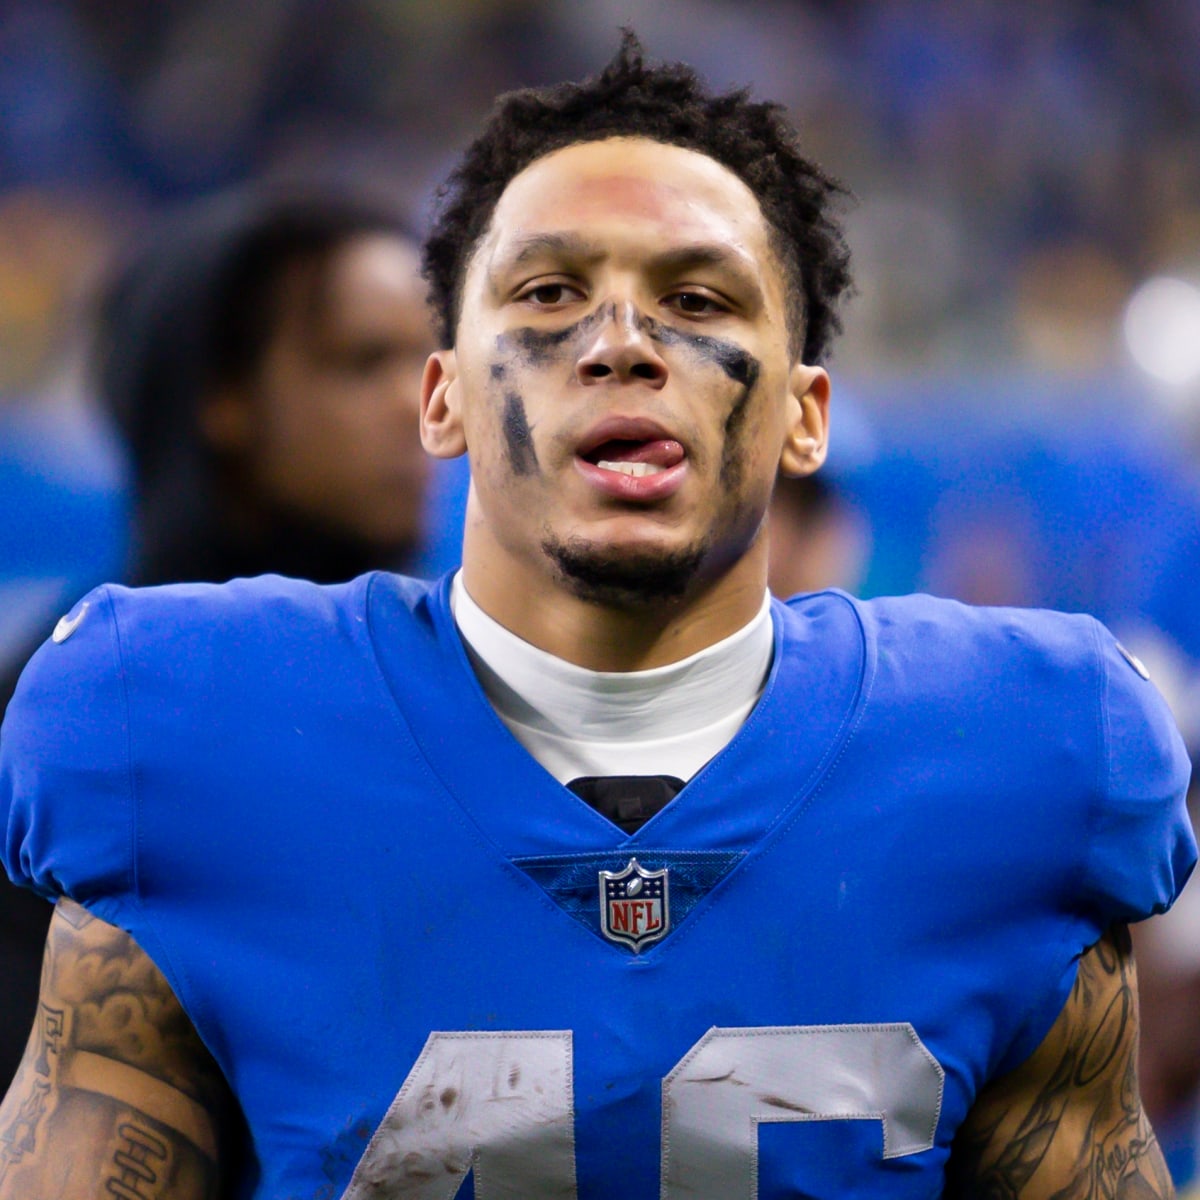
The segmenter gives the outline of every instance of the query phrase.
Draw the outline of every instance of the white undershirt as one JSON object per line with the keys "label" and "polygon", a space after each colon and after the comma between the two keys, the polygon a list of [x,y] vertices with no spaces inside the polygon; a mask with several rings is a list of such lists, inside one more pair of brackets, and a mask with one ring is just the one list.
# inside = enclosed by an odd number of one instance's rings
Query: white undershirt
{"label": "white undershirt", "polygon": [[758,700],[769,670],[773,651],[773,633],[767,592],[757,615],[739,631],[681,661],[661,667],[631,672],[596,672],[565,661],[522,640],[489,617],[468,595],[459,574],[453,579],[450,602],[461,635],[484,692],[511,733],[546,770],[562,783],[587,775],[672,775],[686,781],[733,738]]}

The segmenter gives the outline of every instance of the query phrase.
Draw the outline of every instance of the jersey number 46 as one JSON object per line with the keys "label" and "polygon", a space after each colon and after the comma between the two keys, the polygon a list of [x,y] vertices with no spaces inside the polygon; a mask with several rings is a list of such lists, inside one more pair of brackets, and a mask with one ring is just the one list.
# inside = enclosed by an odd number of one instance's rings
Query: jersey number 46
{"label": "jersey number 46", "polygon": [[[712,1028],[694,1046],[662,1081],[661,1197],[694,1200],[753,1200],[757,1193],[757,1128],[760,1123],[811,1120],[875,1119],[883,1123],[883,1158],[908,1156],[933,1147],[945,1073],[908,1023],[867,1025]],[[467,1172],[473,1169],[476,1200],[574,1200],[576,1193],[571,1031],[433,1032],[359,1162],[342,1200],[370,1200],[393,1194],[420,1200],[453,1200]]]}

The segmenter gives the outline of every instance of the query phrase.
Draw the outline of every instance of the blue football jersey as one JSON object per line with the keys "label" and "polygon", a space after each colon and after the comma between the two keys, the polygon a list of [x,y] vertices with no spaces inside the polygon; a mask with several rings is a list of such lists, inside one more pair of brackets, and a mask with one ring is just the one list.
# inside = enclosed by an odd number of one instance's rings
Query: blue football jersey
{"label": "blue football jersey", "polygon": [[261,1200],[484,1197],[488,1200],[939,1196],[953,1136],[983,1084],[1023,1061],[1042,1040],[1066,999],[1080,954],[1113,922],[1137,920],[1170,904],[1196,855],[1183,803],[1189,764],[1163,700],[1100,624],[1084,616],[972,608],[923,596],[861,602],[832,591],[773,605],[775,657],[763,695],[736,738],[635,834],[627,835],[554,780],[506,731],[475,680],[448,606],[449,588],[378,574],[330,589],[284,579],[92,592],[27,668],[0,742],[0,808],[8,873],[46,895],[66,894],[131,933],[162,970],[238,1095],[254,1156],[238,1195]]}

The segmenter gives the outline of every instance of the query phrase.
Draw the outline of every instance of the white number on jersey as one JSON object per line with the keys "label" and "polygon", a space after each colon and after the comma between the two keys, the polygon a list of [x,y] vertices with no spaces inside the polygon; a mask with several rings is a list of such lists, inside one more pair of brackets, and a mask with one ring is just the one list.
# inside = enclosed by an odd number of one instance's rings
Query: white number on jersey
{"label": "white number on jersey", "polygon": [[[907,1156],[933,1147],[945,1074],[909,1024],[711,1029],[663,1080],[662,1197],[666,1200],[754,1200],[757,1194],[757,1125],[767,1122],[872,1119],[883,1123],[883,1158]],[[573,1118],[572,1039],[570,1031],[433,1033],[360,1160],[342,1200],[372,1200],[392,1195],[421,1200],[453,1200],[468,1171],[473,1169],[476,1200],[573,1200],[576,1195]]]}
{"label": "white number on jersey", "polygon": [[933,1147],[945,1073],[908,1024],[729,1029],[711,1029],[670,1073],[663,1083],[662,1196],[718,1200],[757,1196],[757,1127],[759,1123],[873,1118],[883,1123],[883,1158],[903,1157]]}

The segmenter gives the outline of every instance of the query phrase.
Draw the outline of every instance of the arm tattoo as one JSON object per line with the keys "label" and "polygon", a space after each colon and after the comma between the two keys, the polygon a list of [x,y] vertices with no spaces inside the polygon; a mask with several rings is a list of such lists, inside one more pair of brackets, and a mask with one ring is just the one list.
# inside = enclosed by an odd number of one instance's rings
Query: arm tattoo
{"label": "arm tattoo", "polygon": [[1162,1200],[1175,1195],[1162,1155],[1141,1104],[1136,1069],[1138,1018],[1135,972],[1128,929],[1117,925],[1082,958],[1072,992],[1057,1022],[1030,1060],[1008,1076],[983,1089],[957,1137],[949,1169],[947,1195],[1002,1200]]}
{"label": "arm tattoo", "polygon": [[74,902],[62,900],[52,921],[43,966],[39,1012],[18,1072],[0,1110],[0,1200],[36,1195],[96,1196],[97,1200],[216,1200],[221,1194],[221,1149],[233,1103],[220,1072],[196,1034],[165,978],[129,935],[97,919]]}

